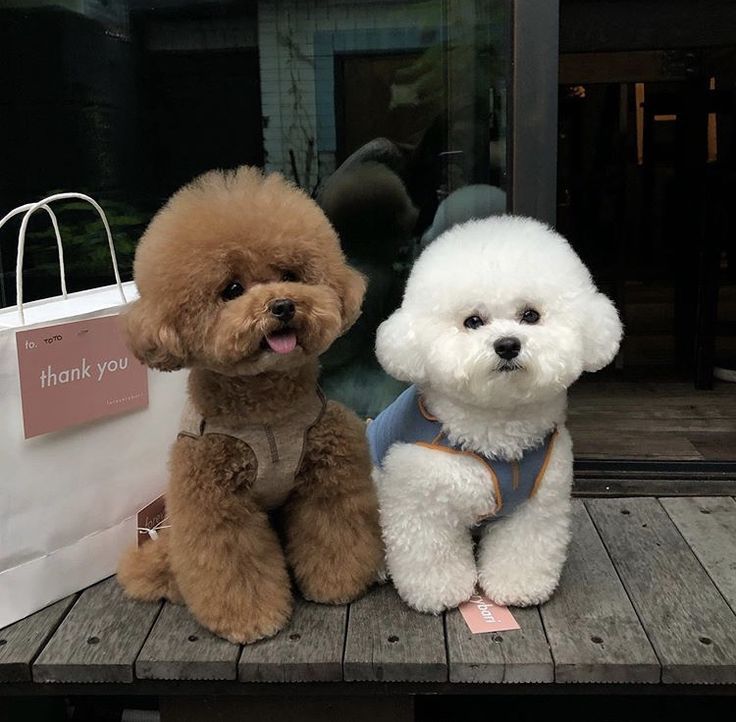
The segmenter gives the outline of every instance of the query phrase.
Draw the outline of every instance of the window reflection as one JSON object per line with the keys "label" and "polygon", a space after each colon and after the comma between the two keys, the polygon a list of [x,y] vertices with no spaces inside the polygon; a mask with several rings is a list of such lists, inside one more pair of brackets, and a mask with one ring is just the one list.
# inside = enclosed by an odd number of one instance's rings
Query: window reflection
{"label": "window reflection", "polygon": [[[360,322],[323,359],[326,390],[368,416],[376,413],[396,395],[397,385],[382,374],[372,354],[376,326],[399,303],[408,268],[421,248],[454,223],[506,210],[506,109],[508,0],[328,0],[236,2],[191,2],[175,0],[67,3],[40,2],[6,3],[0,11],[0,79],[4,100],[0,108],[1,212],[59,189],[91,193],[108,210],[124,272],[129,275],[136,241],[151,215],[177,187],[209,168],[253,164],[284,173],[315,197],[338,230],[350,260],[369,276],[369,290]],[[85,212],[72,205],[60,213],[72,290],[107,283],[103,245],[95,243],[99,230]],[[43,218],[34,218],[29,239],[26,283],[31,299],[58,293],[52,233]],[[14,224],[3,229],[0,281],[2,305],[13,304]]]}

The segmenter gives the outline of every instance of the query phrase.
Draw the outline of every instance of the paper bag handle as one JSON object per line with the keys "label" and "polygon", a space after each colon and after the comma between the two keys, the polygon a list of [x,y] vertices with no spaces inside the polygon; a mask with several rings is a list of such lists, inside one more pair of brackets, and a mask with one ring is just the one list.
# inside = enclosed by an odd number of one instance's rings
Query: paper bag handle
{"label": "paper bag handle", "polygon": [[[119,272],[116,254],[109,224],[102,208],[93,198],[84,194],[71,192],[69,193],[60,193],[49,196],[31,205],[23,218],[19,232],[16,268],[16,300],[21,324],[25,324],[23,305],[23,264],[26,229],[31,216],[35,211],[53,201],[72,198],[84,200],[91,204],[99,214],[106,232],[112,263],[115,280],[122,302],[127,304],[127,299],[124,292]],[[63,286],[66,289],[65,269],[61,265],[61,274]]]}
{"label": "paper bag handle", "polygon": [[[60,232],[56,216],[49,206],[44,204],[37,210],[45,210],[49,215],[55,234],[57,246],[60,271],[61,288],[63,299],[67,298],[67,290],[65,274],[64,255]],[[36,204],[28,203],[13,209],[0,220],[0,229],[12,218],[17,215],[28,210]]]}

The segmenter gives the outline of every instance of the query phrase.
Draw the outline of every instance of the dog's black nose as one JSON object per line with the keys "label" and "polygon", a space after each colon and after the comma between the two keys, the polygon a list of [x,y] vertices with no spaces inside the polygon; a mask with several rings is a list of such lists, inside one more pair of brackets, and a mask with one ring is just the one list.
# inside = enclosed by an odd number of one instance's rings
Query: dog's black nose
{"label": "dog's black nose", "polygon": [[506,360],[511,360],[518,356],[521,349],[521,343],[517,337],[503,337],[496,340],[494,344],[494,349],[498,356]]}
{"label": "dog's black nose", "polygon": [[292,319],[295,313],[295,303],[290,299],[277,299],[272,301],[269,307],[271,313],[282,322],[286,323]]}

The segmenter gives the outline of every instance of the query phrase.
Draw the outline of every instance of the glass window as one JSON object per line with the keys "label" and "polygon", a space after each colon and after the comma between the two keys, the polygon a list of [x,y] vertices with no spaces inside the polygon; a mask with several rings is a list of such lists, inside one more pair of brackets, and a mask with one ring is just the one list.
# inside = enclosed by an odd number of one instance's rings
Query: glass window
{"label": "glass window", "polygon": [[[1,212],[59,190],[84,191],[97,199],[109,215],[124,274],[130,278],[135,243],[153,214],[177,187],[209,168],[255,164],[291,177],[318,201],[338,230],[349,259],[370,278],[361,321],[323,359],[326,392],[367,415],[375,414],[394,397],[399,387],[381,372],[372,352],[376,327],[400,301],[407,272],[418,251],[452,223],[505,211],[509,0],[327,0],[236,2],[27,0],[7,3],[0,12],[0,164]],[[85,206],[71,203],[59,210],[70,291],[108,283],[108,263],[97,220]],[[53,231],[38,213],[31,223],[24,280],[29,300],[59,293]],[[9,223],[0,233],[0,302],[14,304],[15,241],[19,220]]]}

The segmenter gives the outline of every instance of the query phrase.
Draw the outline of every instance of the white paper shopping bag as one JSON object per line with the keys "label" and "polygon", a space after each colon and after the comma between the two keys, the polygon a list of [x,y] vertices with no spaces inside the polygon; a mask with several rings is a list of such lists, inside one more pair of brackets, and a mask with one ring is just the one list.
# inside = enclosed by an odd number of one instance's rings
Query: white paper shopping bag
{"label": "white paper shopping bag", "polygon": [[[161,374],[144,369],[125,346],[116,316],[124,305],[138,296],[133,283],[120,283],[111,231],[101,207],[87,195],[59,194],[15,210],[0,221],[0,228],[10,216],[25,212],[19,236],[16,283],[18,306],[0,310],[0,580],[0,628],[113,573],[121,551],[137,540],[137,511],[164,492],[168,449],[175,438],[185,395],[186,373]],[[66,292],[63,247],[51,202],[68,198],[86,199],[99,214],[107,236],[115,279],[114,285],[75,293]],[[60,296],[23,305],[22,272],[25,233],[30,215],[39,210],[48,213],[57,238],[62,292]]]}

